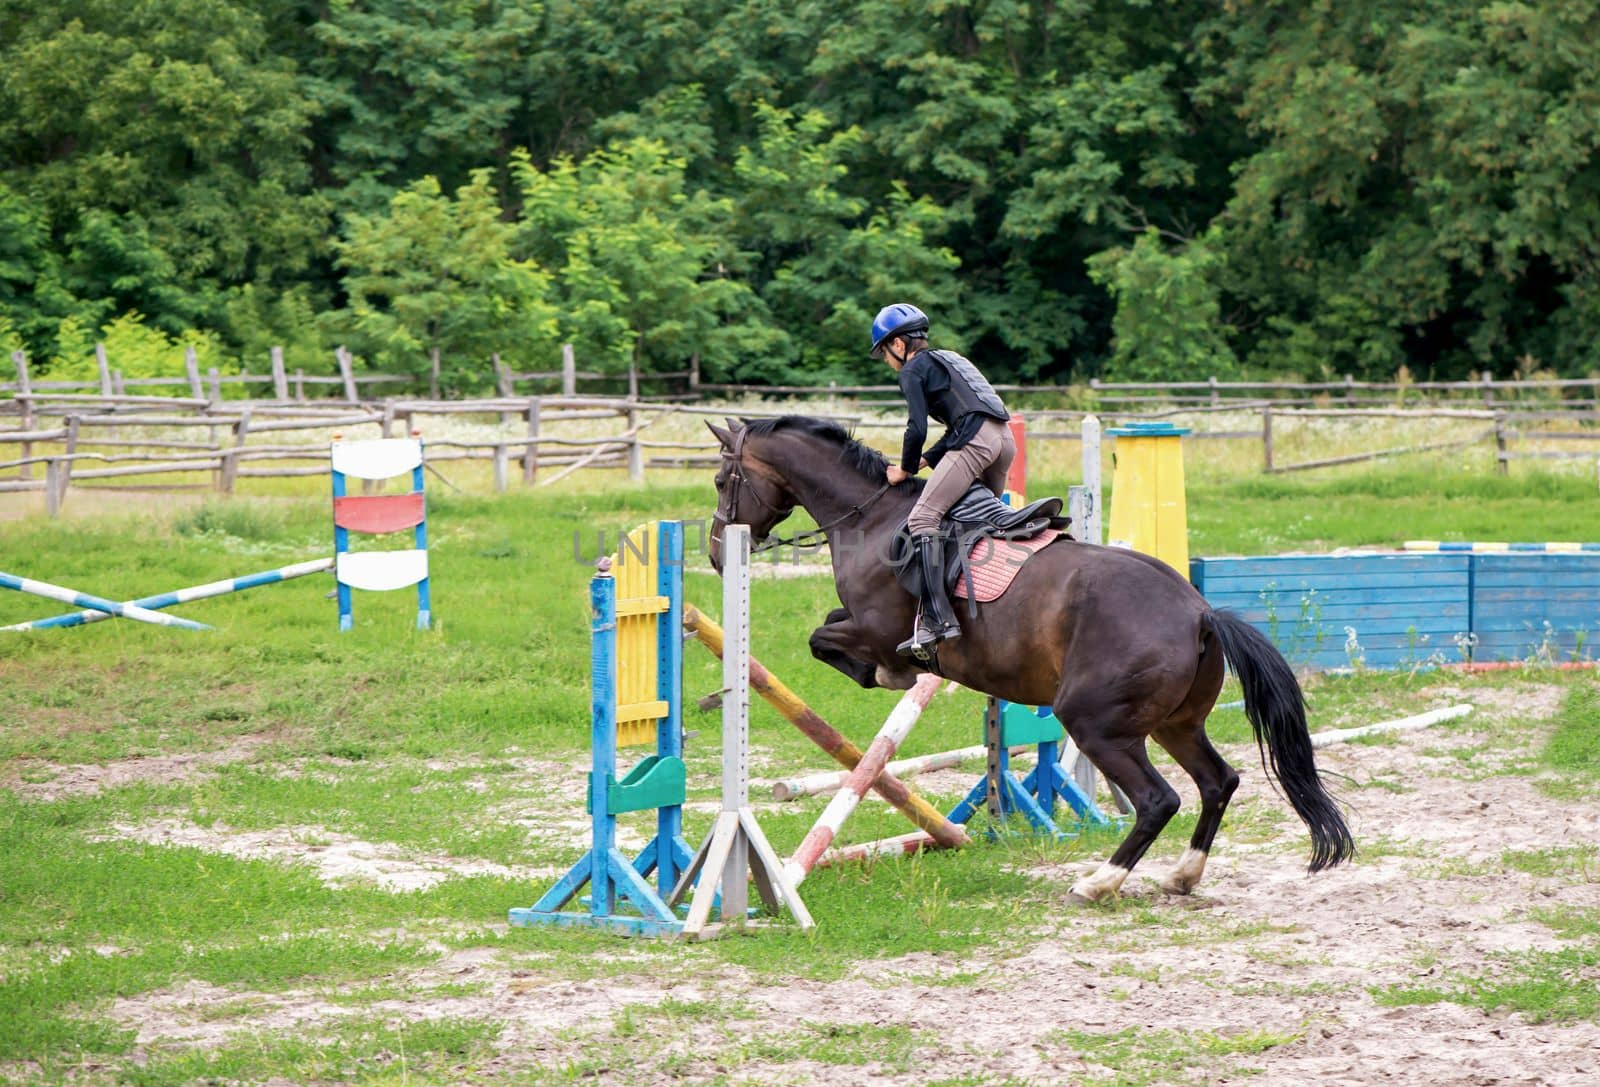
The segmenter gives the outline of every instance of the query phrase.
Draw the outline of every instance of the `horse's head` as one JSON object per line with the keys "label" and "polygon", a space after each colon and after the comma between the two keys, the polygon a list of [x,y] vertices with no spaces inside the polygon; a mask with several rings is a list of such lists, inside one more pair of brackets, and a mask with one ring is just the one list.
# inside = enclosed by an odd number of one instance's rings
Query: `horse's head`
{"label": "horse's head", "polygon": [[714,569],[721,571],[721,541],[723,527],[729,524],[749,525],[752,545],[765,540],[774,528],[791,514],[798,502],[780,472],[760,456],[760,440],[750,441],[751,431],[747,424],[729,418],[727,429],[706,423],[721,445],[721,463],[715,481],[719,501],[710,536],[710,556]]}

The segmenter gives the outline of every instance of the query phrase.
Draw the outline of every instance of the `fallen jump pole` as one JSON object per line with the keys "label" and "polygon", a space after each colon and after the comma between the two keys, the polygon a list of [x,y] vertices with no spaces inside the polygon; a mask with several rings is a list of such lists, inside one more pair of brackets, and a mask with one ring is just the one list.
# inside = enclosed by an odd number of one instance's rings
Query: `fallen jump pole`
{"label": "fallen jump pole", "polygon": [[[329,557],[291,565],[271,570],[141,598],[121,606],[158,610],[191,601],[209,598],[331,570],[335,559]],[[115,614],[102,610],[85,610],[0,628],[0,632],[77,626],[113,618]]]}
{"label": "fallen jump pole", "polygon": [[[843,766],[853,771],[862,758],[861,750],[819,716],[752,656],[749,660],[749,685],[793,725]],[[942,848],[957,848],[971,841],[965,831],[948,820],[943,814],[894,776],[883,772],[875,779],[873,789],[931,837]],[[704,646],[720,659],[724,653],[722,628],[691,605],[684,604],[683,624]]]}
{"label": "fallen jump pole", "polygon": [[885,768],[939,688],[940,677],[925,672],[903,696],[844,783],[785,866],[784,873],[792,886],[798,887],[816,864],[848,817]]}
{"label": "fallen jump pole", "polygon": [[[901,778],[906,778],[958,766],[963,763],[986,758],[987,748],[981,744],[970,747],[893,761],[886,768],[886,772]],[[841,770],[823,772],[777,781],[772,786],[773,799],[782,802],[794,801],[804,797],[826,795],[841,788],[850,771]],[[1022,745],[1011,748],[1010,754],[1014,756],[1027,752],[1029,747]]]}
{"label": "fallen jump pole", "polygon": [[823,853],[814,866],[818,868],[827,867],[837,864],[881,857],[901,857],[920,852],[932,843],[932,839],[923,831],[919,830],[889,838],[830,849]]}
{"label": "fallen jump pole", "polygon": [[1459,704],[1451,707],[1443,708],[1404,718],[1340,730],[1330,730],[1312,734],[1310,738],[1313,748],[1319,748],[1365,736],[1383,733],[1418,730],[1442,721],[1454,719],[1470,714],[1474,708],[1471,704]]}
{"label": "fallen jump pole", "polygon": [[212,630],[210,626],[189,620],[167,615],[133,604],[122,604],[61,586],[0,572],[0,588],[10,589],[105,613],[110,616],[121,617],[157,625],[192,630]]}

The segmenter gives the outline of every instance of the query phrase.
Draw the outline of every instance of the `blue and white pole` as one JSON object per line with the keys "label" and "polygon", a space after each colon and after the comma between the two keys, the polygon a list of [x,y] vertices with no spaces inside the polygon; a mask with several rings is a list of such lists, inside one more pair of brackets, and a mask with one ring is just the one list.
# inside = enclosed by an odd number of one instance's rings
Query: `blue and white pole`
{"label": "blue and white pole", "polygon": [[211,630],[210,626],[144,608],[136,604],[122,604],[64,587],[0,572],[0,588],[10,589],[105,613],[111,616],[126,618],[157,625],[193,630]]}
{"label": "blue and white pole", "polygon": [[[266,571],[141,598],[121,606],[156,611],[194,600],[200,600],[332,570],[335,559],[329,557],[295,564]],[[113,618],[115,613],[102,610],[85,610],[0,628],[1,632],[77,626]]]}

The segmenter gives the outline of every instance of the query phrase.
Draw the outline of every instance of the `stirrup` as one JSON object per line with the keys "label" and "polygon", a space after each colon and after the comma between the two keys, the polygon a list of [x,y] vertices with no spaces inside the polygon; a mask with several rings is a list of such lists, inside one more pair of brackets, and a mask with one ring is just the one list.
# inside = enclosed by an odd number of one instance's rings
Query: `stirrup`
{"label": "stirrup", "polygon": [[897,653],[902,656],[909,656],[922,662],[932,659],[934,649],[940,644],[961,637],[960,625],[952,624],[941,629],[921,627],[920,621],[914,629],[912,637],[897,645]]}

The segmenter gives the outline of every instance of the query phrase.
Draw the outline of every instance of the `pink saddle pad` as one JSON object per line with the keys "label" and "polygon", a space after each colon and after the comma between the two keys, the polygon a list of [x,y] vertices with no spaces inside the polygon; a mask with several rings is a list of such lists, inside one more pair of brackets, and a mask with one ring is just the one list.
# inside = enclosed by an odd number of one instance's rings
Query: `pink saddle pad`
{"label": "pink saddle pad", "polygon": [[[972,570],[973,596],[979,602],[988,602],[998,599],[1007,589],[1029,558],[1062,534],[1058,530],[1048,529],[1039,535],[1026,541],[1012,541],[985,539],[976,543],[969,554],[969,560]],[[959,582],[954,594],[957,599],[968,599],[967,582],[964,576]]]}

